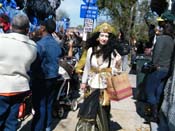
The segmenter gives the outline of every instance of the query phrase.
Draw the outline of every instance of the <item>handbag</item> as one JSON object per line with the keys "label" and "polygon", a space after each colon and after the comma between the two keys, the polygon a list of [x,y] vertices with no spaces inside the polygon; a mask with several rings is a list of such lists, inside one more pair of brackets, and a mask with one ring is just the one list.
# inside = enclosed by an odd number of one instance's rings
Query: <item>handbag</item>
{"label": "handbag", "polygon": [[143,64],[141,71],[143,73],[151,73],[157,70],[157,67],[151,62],[147,62]]}
{"label": "handbag", "polygon": [[121,100],[130,96],[132,96],[133,92],[132,94],[132,88],[129,80],[128,73],[124,72],[122,72],[118,74],[113,76],[113,75],[107,78],[107,91],[109,95],[110,100],[114,100],[117,101]]}

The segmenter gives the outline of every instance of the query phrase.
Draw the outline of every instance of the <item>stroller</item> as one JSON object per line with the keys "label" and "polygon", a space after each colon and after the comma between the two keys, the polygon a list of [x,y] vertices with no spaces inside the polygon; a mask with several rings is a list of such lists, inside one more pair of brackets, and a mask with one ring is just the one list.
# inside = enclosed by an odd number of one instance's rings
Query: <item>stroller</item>
{"label": "stroller", "polygon": [[61,74],[61,75],[58,79],[58,87],[59,91],[58,92],[57,97],[53,105],[53,116],[56,117],[63,118],[66,109],[71,109],[72,111],[76,111],[78,107],[78,102],[76,98],[80,95],[78,94],[79,90],[79,79],[77,75],[74,71],[74,66],[76,65],[77,61],[77,59],[73,57],[73,58],[66,57],[68,58],[61,59],[59,65],[60,65],[59,70],[59,74]]}

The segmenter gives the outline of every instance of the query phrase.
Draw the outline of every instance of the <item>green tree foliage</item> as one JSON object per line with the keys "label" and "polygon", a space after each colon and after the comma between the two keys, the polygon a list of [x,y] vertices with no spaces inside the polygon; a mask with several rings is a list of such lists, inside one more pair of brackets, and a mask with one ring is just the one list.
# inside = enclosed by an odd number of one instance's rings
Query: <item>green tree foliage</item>
{"label": "green tree foliage", "polygon": [[[143,30],[144,28],[147,33],[147,27],[144,21],[143,16],[144,18],[144,13],[149,10],[149,6],[148,1],[144,0],[140,1],[142,0],[98,0],[97,3],[97,4],[99,8],[99,12],[100,14],[105,13],[105,15],[109,15],[112,21],[112,22],[116,29],[122,28],[128,39],[132,36],[134,35],[135,36],[139,34],[145,34],[143,35],[147,34],[142,32],[145,31]],[[139,32],[140,30],[141,32]],[[138,5],[139,4],[141,5]]]}

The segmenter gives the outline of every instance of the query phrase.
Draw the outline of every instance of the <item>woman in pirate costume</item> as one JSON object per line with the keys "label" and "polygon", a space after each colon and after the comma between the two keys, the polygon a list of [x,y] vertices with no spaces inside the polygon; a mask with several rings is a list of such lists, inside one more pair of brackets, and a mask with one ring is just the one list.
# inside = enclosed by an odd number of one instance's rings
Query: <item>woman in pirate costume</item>
{"label": "woman in pirate costume", "polygon": [[[117,71],[121,71],[121,57],[115,48],[116,42],[115,30],[114,30],[112,26],[107,23],[104,23],[98,26],[97,26],[92,35],[87,41],[91,46],[87,51],[86,61],[82,77],[82,80],[81,89],[85,90],[89,89],[90,90],[90,94],[84,101],[78,115],[78,116],[83,119],[80,120],[91,121],[93,124],[93,120],[98,118],[97,117],[100,109],[102,113],[100,123],[101,121],[101,129],[99,126],[97,120],[96,121],[94,125],[97,130],[102,131],[108,131],[109,129],[110,115],[110,101],[105,90],[107,86],[106,78],[110,75]],[[80,130],[80,128],[76,127],[78,128],[75,129]],[[93,128],[91,127],[87,127],[91,129]],[[104,121],[105,119],[106,117],[106,122]]]}

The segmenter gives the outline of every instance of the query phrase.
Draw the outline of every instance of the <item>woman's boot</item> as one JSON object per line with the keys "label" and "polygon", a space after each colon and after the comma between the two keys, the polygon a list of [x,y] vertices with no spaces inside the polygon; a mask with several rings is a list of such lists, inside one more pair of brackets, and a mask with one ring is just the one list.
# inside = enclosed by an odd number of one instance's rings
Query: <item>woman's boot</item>
{"label": "woman's boot", "polygon": [[110,115],[111,106],[110,105],[108,106],[103,106],[103,108],[105,112],[107,117],[108,124],[109,130],[110,128],[110,123],[111,113]]}

